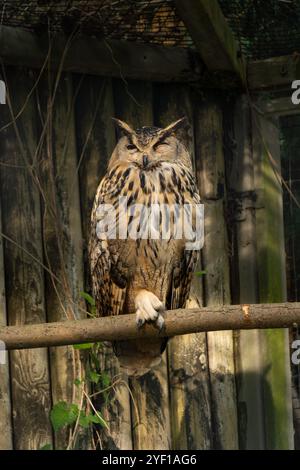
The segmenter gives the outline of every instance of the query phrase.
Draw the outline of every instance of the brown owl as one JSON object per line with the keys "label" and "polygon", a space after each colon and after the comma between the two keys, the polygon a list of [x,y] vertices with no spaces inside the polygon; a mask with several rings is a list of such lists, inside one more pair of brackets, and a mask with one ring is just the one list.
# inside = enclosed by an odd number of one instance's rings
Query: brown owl
{"label": "brown owl", "polygon": [[[136,313],[137,327],[142,327],[145,322],[152,322],[161,330],[164,324],[163,313],[165,308],[172,309],[184,307],[189,293],[193,273],[199,254],[199,249],[191,247],[187,248],[187,243],[195,240],[195,235],[189,236],[182,230],[182,221],[187,207],[200,204],[200,200],[193,173],[191,159],[184,145],[176,138],[175,133],[186,121],[182,118],[163,129],[155,127],[144,127],[134,130],[127,123],[114,119],[124,135],[119,140],[109,161],[107,172],[98,187],[92,212],[89,252],[93,289],[97,310],[101,316]],[[127,373],[141,375],[160,362],[160,358],[167,341],[166,337],[154,339],[122,341],[114,343],[114,349],[122,366],[127,369]],[[192,217],[192,228],[195,229],[195,213]]]}

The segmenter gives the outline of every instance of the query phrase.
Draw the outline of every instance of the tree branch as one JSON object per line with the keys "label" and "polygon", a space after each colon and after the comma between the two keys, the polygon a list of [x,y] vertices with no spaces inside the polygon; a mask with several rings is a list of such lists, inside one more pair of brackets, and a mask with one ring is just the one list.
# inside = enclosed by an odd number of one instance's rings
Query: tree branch
{"label": "tree branch", "polygon": [[35,324],[19,326],[0,327],[0,339],[8,350],[66,345],[81,343],[103,341],[127,340],[137,338],[146,338],[164,336],[172,337],[172,336],[204,331],[234,330],[243,329],[287,328],[300,323],[300,303],[277,304],[231,305],[221,306],[198,309],[182,309],[167,311],[165,315],[165,329],[161,333],[152,325],[147,325],[138,330],[136,326],[134,314],[83,320]]}

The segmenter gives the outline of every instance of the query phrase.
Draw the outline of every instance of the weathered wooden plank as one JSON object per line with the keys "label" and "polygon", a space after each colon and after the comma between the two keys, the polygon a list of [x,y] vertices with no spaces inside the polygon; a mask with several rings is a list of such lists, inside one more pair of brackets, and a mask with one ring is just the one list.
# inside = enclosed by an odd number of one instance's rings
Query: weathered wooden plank
{"label": "weathered wooden plank", "polygon": [[217,0],[175,0],[176,7],[188,30],[202,58],[209,70],[216,71],[233,71],[244,84],[245,81],[245,72],[243,62],[238,45],[228,24],[225,19]]}
{"label": "weathered wooden plank", "polygon": [[[47,318],[49,322],[85,318],[85,305],[79,295],[84,286],[83,271],[82,237],[75,134],[73,89],[71,75],[63,75],[59,82],[54,102],[52,103],[47,82],[41,82],[40,95],[44,121],[46,128],[45,146],[37,161],[42,161],[44,197],[43,218],[44,262],[55,276],[46,274],[46,296]],[[80,357],[80,353],[71,346],[50,349],[51,380],[53,401],[54,404],[62,400],[71,403],[80,402],[80,389],[74,385],[74,380],[84,378],[84,372]],[[66,448],[69,442],[69,430],[60,430],[55,437],[56,448]],[[83,440],[80,445],[83,448],[89,444]]]}
{"label": "weathered wooden plank", "polygon": [[[133,430],[133,440],[135,449],[169,449],[171,444],[170,439],[170,425],[168,387],[168,377],[166,361],[166,353],[164,353],[162,363],[156,368],[141,377],[130,378],[129,383],[132,394]],[[147,82],[130,82],[126,87],[123,81],[114,82],[114,93],[117,117],[129,122],[133,127],[140,127],[144,125],[153,125],[152,92],[152,85]]]}
{"label": "weathered wooden plank", "polygon": [[291,89],[291,85],[294,80],[298,80],[300,75],[300,65],[299,54],[295,53],[294,55],[290,55],[278,57],[273,57],[268,59],[253,61],[249,61],[247,69],[247,72],[249,88],[253,90],[260,89],[270,89],[278,87],[283,87]]}
{"label": "weathered wooden plank", "polygon": [[[139,44],[131,42],[112,40],[101,41],[93,37],[74,36],[71,39],[61,35],[56,35],[52,40],[51,46],[52,54],[51,67],[58,68],[64,53],[63,71],[70,72],[93,74],[110,77],[160,81],[197,81],[201,76],[203,69],[201,62],[194,51],[181,48],[168,48],[156,45]],[[0,56],[4,63],[12,65],[18,65],[35,68],[42,68],[49,51],[48,34],[38,36],[34,33],[20,29],[1,25],[0,34]]]}
{"label": "weathered wooden plank", "polygon": [[[90,219],[93,202],[98,184],[106,172],[106,166],[115,145],[115,127],[111,118],[114,116],[114,106],[111,80],[86,75],[83,80],[76,101],[76,126],[78,162],[80,179],[80,193],[84,246],[86,273],[86,292],[90,291],[89,272],[89,262],[87,258],[87,245],[90,234]],[[103,448],[132,449],[131,420],[130,399],[127,384],[127,377],[123,377],[123,382],[116,386],[114,394],[110,393],[110,398],[101,409],[102,413],[109,425],[109,432],[102,428],[101,435]],[[118,361],[113,352],[111,345],[103,344],[100,356],[101,369],[109,375],[111,383],[115,381],[116,377],[120,378],[120,369]]]}
{"label": "weathered wooden plank", "polygon": [[[210,401],[209,382],[207,360],[206,333],[198,333],[174,338],[169,342],[168,349],[169,380],[171,417],[172,449],[206,449],[212,447]],[[191,102],[192,98],[187,87],[179,85],[158,85],[154,87],[155,121],[157,125],[165,126],[183,116],[187,116],[189,123],[189,128],[177,133],[177,137],[185,144],[194,160],[193,108]],[[196,308],[203,305],[202,279],[195,276],[187,308]],[[201,272],[201,261],[196,269]]]}
{"label": "weathered wooden plank", "polygon": [[[299,297],[299,281],[300,253],[298,239],[300,227],[300,213],[298,208],[288,191],[283,191],[283,205],[286,264],[287,288],[287,299],[291,301],[297,301]],[[300,196],[299,186],[297,181],[300,161],[299,159],[300,141],[300,114],[297,116],[286,116],[280,119],[279,123],[281,136],[281,168],[283,180],[288,181],[289,186],[292,190],[294,197],[299,200]],[[295,450],[300,449],[300,364],[292,363],[291,368],[293,412],[294,438]],[[299,328],[291,328],[289,336],[290,344],[300,339]],[[291,354],[293,353],[293,349],[291,349]]]}
{"label": "weathered wooden plank", "polygon": [[296,105],[292,102],[291,98],[292,94],[291,90],[290,96],[280,97],[276,98],[276,97],[272,98],[268,97],[266,93],[261,93],[255,104],[258,111],[266,115],[278,116],[282,116],[296,114],[300,114],[300,105]]}
{"label": "weathered wooden plank", "polygon": [[[229,222],[231,230],[232,249],[234,253],[232,271],[236,269],[236,278],[232,280],[232,286],[234,301],[238,303],[254,303],[258,301],[257,252],[256,248],[255,211],[257,204],[257,198],[254,185],[254,169],[252,148],[251,113],[247,97],[243,95],[236,99],[234,103],[229,102],[226,117],[226,124],[227,142],[231,144],[235,142],[235,146],[229,144],[230,154],[226,155],[228,182],[230,193],[230,213],[232,218]],[[261,358],[261,333],[257,330],[246,331],[242,330],[235,335],[235,364],[236,362],[240,449],[265,449],[263,414],[262,378],[263,374],[263,362]]]}
{"label": "weathered wooden plank", "polygon": [[[5,356],[5,364],[0,360],[0,450],[12,450],[13,442],[12,430],[11,409],[10,382],[9,363],[8,354],[6,351]],[[7,318],[5,294],[5,272],[3,250],[3,240],[1,236],[0,241],[0,326],[7,326]],[[0,213],[0,231],[2,231],[1,212]],[[1,171],[1,165],[0,167],[0,173]]]}
{"label": "weathered wooden plank", "polygon": [[[230,289],[228,251],[228,245],[225,220],[224,203],[225,184],[224,177],[223,136],[222,109],[214,101],[208,101],[197,106],[195,125],[196,132],[197,166],[198,179],[200,183],[200,192],[205,208],[205,241],[203,251],[203,267],[206,273],[204,279],[205,302],[207,306],[230,303]],[[233,338],[231,330],[226,332],[208,333],[207,337],[208,343],[208,358],[210,377],[213,419],[214,448],[231,449],[238,448],[237,418]]]}
{"label": "weathered wooden plank", "polygon": [[[255,185],[261,194],[261,207],[256,211],[257,225],[256,235],[258,252],[259,298],[260,302],[273,302],[286,301],[286,289],[282,199],[282,188],[278,178],[280,178],[280,153],[278,123],[255,114],[253,126],[253,141],[255,168]],[[264,363],[263,391],[264,401],[264,422],[266,445],[266,449],[286,449],[293,448],[293,428],[289,347],[288,332],[284,330],[266,330],[262,335],[261,353]],[[274,171],[275,164],[277,166],[276,175]]]}
{"label": "weathered wooden plank", "polygon": [[[26,253],[42,260],[41,222],[39,193],[33,181],[29,166],[37,143],[36,122],[36,109],[31,98],[17,124],[17,133],[13,125],[1,131],[1,159],[3,163],[1,167],[1,197],[4,234],[14,240],[16,245],[5,239],[4,248],[6,292],[8,323],[14,325],[41,323],[46,320],[44,298],[44,277],[43,268]],[[10,360],[14,442],[15,449],[38,449],[46,444],[52,445],[52,434],[49,417],[51,403],[49,381],[48,355],[46,348],[11,352]],[[7,81],[13,112],[19,111],[33,83],[32,75],[17,69],[10,69],[7,75]],[[1,126],[12,120],[8,106],[1,110]]]}

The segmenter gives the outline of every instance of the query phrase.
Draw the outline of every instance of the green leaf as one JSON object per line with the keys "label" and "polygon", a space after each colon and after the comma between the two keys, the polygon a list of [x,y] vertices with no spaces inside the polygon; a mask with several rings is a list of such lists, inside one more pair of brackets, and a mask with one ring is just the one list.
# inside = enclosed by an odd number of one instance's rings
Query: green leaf
{"label": "green leaf", "polygon": [[99,381],[101,376],[100,374],[93,370],[90,370],[89,373],[89,377],[90,381],[96,384],[98,384]]}
{"label": "green leaf", "polygon": [[88,428],[91,422],[89,416],[90,415],[84,415],[86,414],[82,411],[81,411],[79,419],[79,425],[83,427],[84,428]]}
{"label": "green leaf", "polygon": [[93,347],[93,343],[83,343],[81,344],[77,344],[73,345],[73,348],[77,350],[82,350],[91,349]]}
{"label": "green leaf", "polygon": [[77,404],[68,404],[62,401],[55,404],[52,409],[50,413],[50,418],[53,428],[55,432],[67,425],[73,424],[76,420],[78,416],[79,410]]}
{"label": "green leaf", "polygon": [[198,277],[200,277],[206,274],[206,271],[200,271],[193,273]]}
{"label": "green leaf", "polygon": [[110,379],[109,375],[105,372],[102,372],[101,374],[101,378],[102,386],[105,388],[109,386],[111,382]]}
{"label": "green leaf", "polygon": [[39,450],[52,450],[52,448],[51,444],[48,443],[39,448]]}
{"label": "green leaf", "polygon": [[79,386],[83,383],[82,382],[81,380],[77,378],[77,379],[74,380],[74,384],[75,386]]}
{"label": "green leaf", "polygon": [[97,414],[90,413],[88,416],[90,421],[91,422],[96,424],[100,424],[101,426],[107,428],[108,430],[108,425],[101,415],[100,411],[99,413],[98,411]]}
{"label": "green leaf", "polygon": [[100,363],[99,359],[96,354],[95,354],[93,350],[90,353],[90,359],[92,363],[94,366],[94,368],[99,370],[100,368]]}
{"label": "green leaf", "polygon": [[81,291],[80,294],[81,297],[86,300],[86,301],[91,307],[95,307],[95,301],[91,295],[83,291]]}

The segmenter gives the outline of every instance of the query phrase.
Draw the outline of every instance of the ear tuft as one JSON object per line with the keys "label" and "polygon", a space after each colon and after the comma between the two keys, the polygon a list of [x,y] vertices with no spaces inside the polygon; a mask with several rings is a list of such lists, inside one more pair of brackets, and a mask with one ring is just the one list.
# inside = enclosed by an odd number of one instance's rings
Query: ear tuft
{"label": "ear tuft", "polygon": [[179,129],[186,126],[188,123],[187,117],[185,116],[181,118],[167,126],[166,128],[162,129],[161,133],[164,137],[164,138],[170,135],[175,132]]}
{"label": "ear tuft", "polygon": [[134,130],[125,122],[119,119],[112,117],[112,119],[116,126],[123,132],[127,135],[130,136],[134,133]]}

